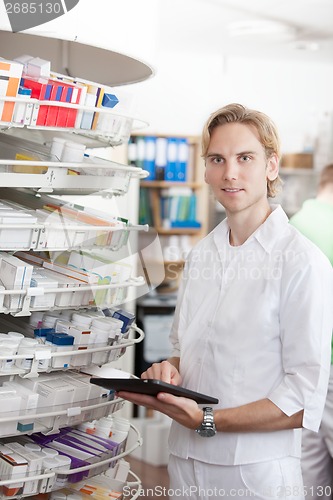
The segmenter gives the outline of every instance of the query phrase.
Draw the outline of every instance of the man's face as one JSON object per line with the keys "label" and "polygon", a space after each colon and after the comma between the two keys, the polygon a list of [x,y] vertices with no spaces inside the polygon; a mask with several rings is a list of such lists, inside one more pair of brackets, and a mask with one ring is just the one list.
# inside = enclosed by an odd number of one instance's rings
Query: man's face
{"label": "man's face", "polygon": [[275,179],[278,174],[278,160],[274,154],[270,159],[266,158],[265,151],[259,140],[256,129],[250,125],[238,123],[229,123],[218,126],[213,130],[206,158],[206,165],[205,180],[211,187],[215,197],[224,207],[229,215],[233,213],[241,212],[252,207],[261,207],[267,204],[267,179]]}

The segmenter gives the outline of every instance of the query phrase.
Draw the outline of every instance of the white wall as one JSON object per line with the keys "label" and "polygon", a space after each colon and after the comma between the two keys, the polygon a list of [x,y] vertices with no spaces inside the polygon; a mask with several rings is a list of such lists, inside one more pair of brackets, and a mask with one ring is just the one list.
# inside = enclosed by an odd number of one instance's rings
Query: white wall
{"label": "white wall", "polygon": [[180,47],[178,52],[160,52],[156,58],[156,75],[149,81],[129,86],[137,98],[137,107],[139,115],[148,120],[150,125],[147,131],[170,134],[200,134],[202,126],[209,114],[219,107],[231,102],[239,102],[267,113],[272,117],[279,127],[284,152],[295,152],[302,151],[306,138],[317,133],[319,122],[325,112],[333,112],[333,66],[328,64],[292,61],[270,60],[213,54],[191,53]]}

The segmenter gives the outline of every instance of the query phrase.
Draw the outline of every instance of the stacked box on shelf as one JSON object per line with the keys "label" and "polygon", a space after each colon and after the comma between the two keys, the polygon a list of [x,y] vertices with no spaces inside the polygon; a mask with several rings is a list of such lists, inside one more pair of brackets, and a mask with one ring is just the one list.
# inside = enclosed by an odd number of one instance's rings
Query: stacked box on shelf
{"label": "stacked box on shelf", "polygon": [[[7,60],[0,58],[0,98],[5,97],[16,97],[18,93],[23,68],[22,64],[18,63],[14,61]],[[0,99],[0,122],[11,123],[13,116],[15,103],[7,101]]]}
{"label": "stacked box on shelf", "polygon": [[128,147],[129,157],[129,163],[145,169],[150,173],[146,180],[160,180],[182,182],[187,182],[192,180],[191,176],[190,151],[191,146],[187,138],[144,136],[132,136],[129,141]]}
{"label": "stacked box on shelf", "polygon": [[173,187],[175,188],[163,189],[161,192],[161,202],[160,206],[161,212],[160,217],[164,228],[189,227],[200,227],[200,223],[197,220],[196,212],[197,198],[196,194],[190,188],[186,187],[181,188],[179,187]]}
{"label": "stacked box on shelf", "polygon": [[[17,61],[8,61],[0,58],[0,96],[5,100],[0,100],[0,122],[10,123],[15,113],[15,123],[19,125],[25,125],[41,127],[55,127],[61,129],[71,128],[96,131],[114,138],[117,143],[128,140],[133,119],[126,116],[130,110],[130,101],[126,95],[122,99],[121,92],[117,90],[117,96],[111,87],[78,78],[74,78],[48,71],[36,73],[32,71],[32,65]],[[98,110],[111,110],[117,106],[116,114],[110,113],[98,112]],[[6,101],[5,97],[16,98],[13,102]],[[52,101],[65,104],[61,105],[51,104]],[[81,109],[85,106],[93,109]],[[50,105],[45,103],[50,100]]]}

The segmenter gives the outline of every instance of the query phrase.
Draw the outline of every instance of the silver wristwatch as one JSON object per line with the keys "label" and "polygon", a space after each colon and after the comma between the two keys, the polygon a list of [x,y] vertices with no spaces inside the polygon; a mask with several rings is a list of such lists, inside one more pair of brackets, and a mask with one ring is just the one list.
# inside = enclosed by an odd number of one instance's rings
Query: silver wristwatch
{"label": "silver wristwatch", "polygon": [[214,418],[213,409],[210,407],[207,407],[203,408],[203,421],[200,426],[196,429],[196,432],[202,437],[213,437],[216,433],[216,427],[214,422]]}

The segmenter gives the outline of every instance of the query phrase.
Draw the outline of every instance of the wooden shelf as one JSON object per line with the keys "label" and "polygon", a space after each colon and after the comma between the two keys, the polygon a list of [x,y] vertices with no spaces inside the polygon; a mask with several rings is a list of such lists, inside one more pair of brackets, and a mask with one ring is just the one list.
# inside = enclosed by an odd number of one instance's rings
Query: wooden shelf
{"label": "wooden shelf", "polygon": [[193,227],[185,228],[161,228],[155,227],[156,230],[158,234],[165,235],[196,235],[200,233],[201,232],[201,228],[191,228]]}
{"label": "wooden shelf", "polygon": [[[143,201],[148,220],[158,234],[163,236],[184,235],[190,236],[193,244],[198,240],[207,234],[209,226],[210,206],[208,185],[204,181],[204,173],[205,169],[203,160],[201,156],[200,141],[200,137],[190,136],[182,136],[189,143],[188,164],[187,169],[188,181],[168,180],[140,180],[140,188],[144,191]],[[181,188],[194,192],[196,199],[196,215],[195,219],[201,223],[201,227],[164,227],[161,215],[161,200],[164,195],[163,190],[170,190],[171,197],[177,197],[177,187],[181,196]],[[178,137],[163,134],[151,134],[157,138],[161,138]],[[182,220],[186,219],[186,215],[182,214]],[[172,191],[174,187],[176,191]]]}
{"label": "wooden shelf", "polygon": [[279,171],[280,175],[286,175],[307,176],[314,176],[318,175],[318,171],[317,171],[312,168],[305,168],[285,167],[281,167]]}
{"label": "wooden shelf", "polygon": [[188,187],[194,189],[198,189],[202,188],[203,184],[204,183],[194,182],[186,182],[166,181],[141,181],[140,183],[140,187],[145,188],[157,188],[164,189],[162,188],[184,187]]}
{"label": "wooden shelf", "polygon": [[164,262],[164,266],[168,266],[172,265],[177,266],[184,266],[185,262],[184,260],[165,260]]}

